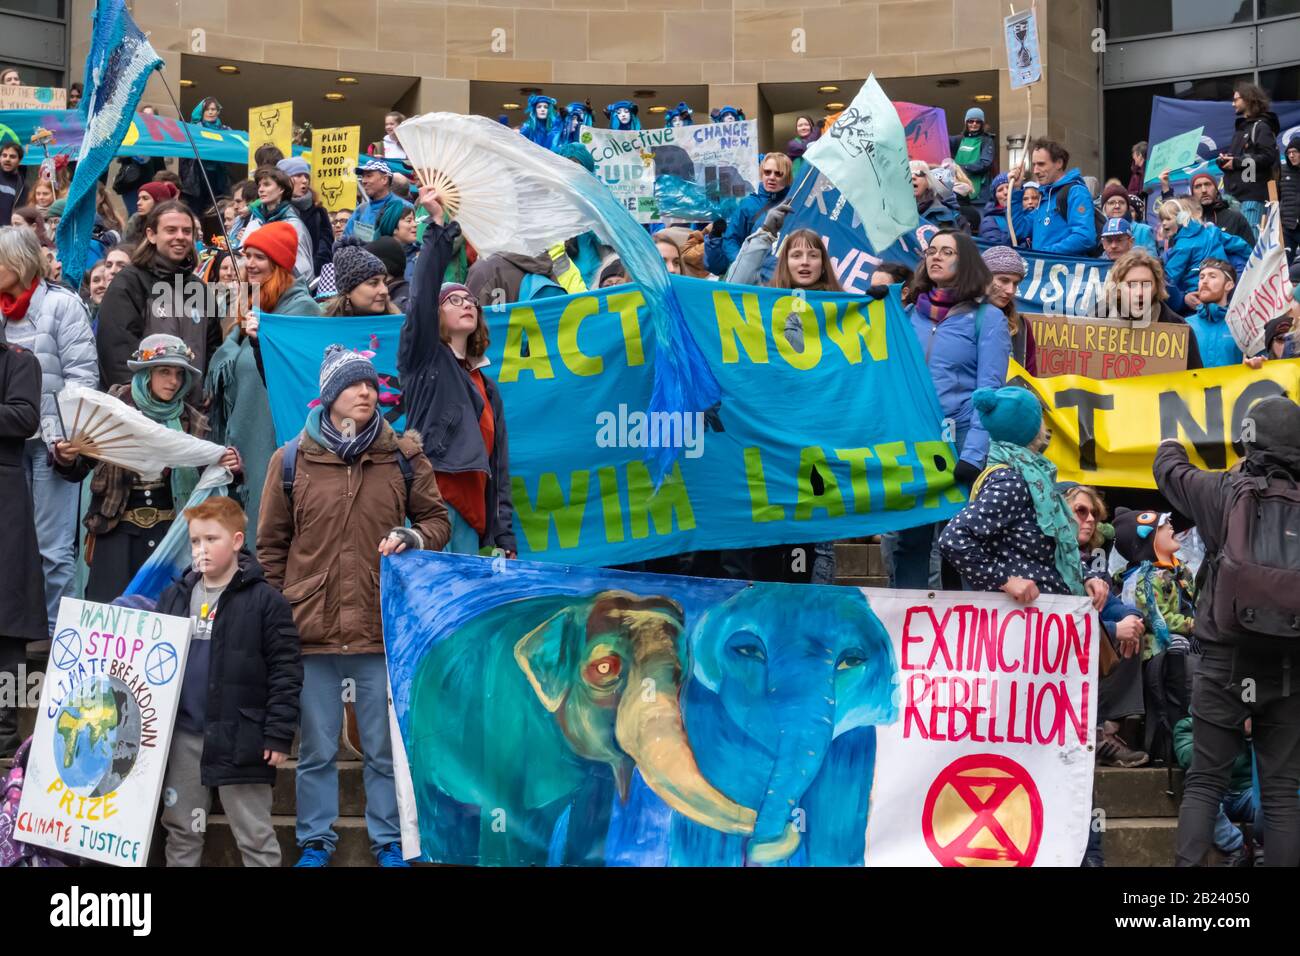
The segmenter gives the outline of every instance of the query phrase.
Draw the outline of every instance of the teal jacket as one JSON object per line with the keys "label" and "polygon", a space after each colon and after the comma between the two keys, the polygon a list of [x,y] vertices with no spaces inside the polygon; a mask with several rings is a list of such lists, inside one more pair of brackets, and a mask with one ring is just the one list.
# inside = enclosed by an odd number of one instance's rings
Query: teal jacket
{"label": "teal jacket", "polygon": [[[1252,769],[1251,746],[1247,741],[1242,747],[1232,765],[1230,772],[1229,789],[1235,792],[1242,792],[1252,789]],[[1190,765],[1193,751],[1193,720],[1190,716],[1182,719],[1176,724],[1173,731],[1175,756],[1180,766],[1186,770]]]}

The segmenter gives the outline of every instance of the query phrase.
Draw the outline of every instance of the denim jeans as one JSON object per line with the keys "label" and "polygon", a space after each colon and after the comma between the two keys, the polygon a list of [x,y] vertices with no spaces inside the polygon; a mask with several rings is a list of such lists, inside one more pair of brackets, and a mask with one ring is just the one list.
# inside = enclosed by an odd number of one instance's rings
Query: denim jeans
{"label": "denim jeans", "polygon": [[296,780],[297,812],[296,838],[300,848],[310,841],[323,841],[332,852],[339,839],[332,826],[339,814],[339,788],[336,762],[343,719],[343,681],[350,677],[355,683],[354,706],[364,754],[364,779],[367,827],[373,850],[401,839],[388,715],[388,681],[384,654],[304,654],[304,678],[301,696],[301,739]]}
{"label": "denim jeans", "polygon": [[1250,789],[1243,791],[1228,791],[1220,805],[1214,827],[1214,843],[1217,849],[1225,853],[1234,852],[1242,846],[1244,838],[1236,823],[1251,823],[1255,818],[1253,793]]}
{"label": "denim jeans", "polygon": [[943,587],[940,561],[936,541],[946,523],[935,523],[902,530],[896,533],[891,551],[892,563],[892,587],[898,589],[915,589],[919,590],[938,589]]}
{"label": "denim jeans", "polygon": [[478,533],[459,513],[455,508],[447,503],[446,507],[450,526],[450,536],[447,544],[442,550],[447,553],[478,555],[480,546]]}
{"label": "denim jeans", "polygon": [[55,473],[49,463],[46,445],[41,441],[29,441],[26,448],[25,463],[28,484],[32,494],[37,540],[42,559],[49,630],[52,636],[61,598],[68,595],[76,568],[75,555],[80,485],[65,480]]}
{"label": "denim jeans", "polygon": [[1265,206],[1264,202],[1258,201],[1246,201],[1241,203],[1241,213],[1251,227],[1254,232],[1258,233],[1259,226],[1261,221]]}

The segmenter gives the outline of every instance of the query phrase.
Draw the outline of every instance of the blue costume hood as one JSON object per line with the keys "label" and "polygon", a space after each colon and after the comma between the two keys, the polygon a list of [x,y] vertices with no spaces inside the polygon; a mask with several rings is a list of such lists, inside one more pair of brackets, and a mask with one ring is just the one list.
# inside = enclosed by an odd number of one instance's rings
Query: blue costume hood
{"label": "blue costume hood", "polygon": [[721,123],[739,121],[745,121],[745,116],[743,110],[739,108],[729,105],[724,106],[711,112],[710,116],[714,123]]}
{"label": "blue costume hood", "polygon": [[674,125],[673,120],[677,118],[682,118],[682,125],[693,125],[693,110],[686,102],[680,102],[677,106],[670,109],[665,113],[665,121],[664,126],[669,127]]}

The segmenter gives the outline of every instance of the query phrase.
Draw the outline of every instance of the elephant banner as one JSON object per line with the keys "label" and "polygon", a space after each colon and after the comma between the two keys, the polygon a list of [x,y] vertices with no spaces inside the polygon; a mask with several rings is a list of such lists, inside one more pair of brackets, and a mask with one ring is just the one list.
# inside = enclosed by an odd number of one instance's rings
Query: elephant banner
{"label": "elephant banner", "polygon": [[418,551],[382,560],[381,588],[405,854],[431,861],[471,865],[653,866],[1072,865],[1082,859],[1091,812],[1097,624],[1086,598],[1044,596],[1027,609],[998,594],[908,592],[651,575]]}
{"label": "elephant banner", "polygon": [[[651,412],[655,346],[642,291],[634,285],[484,309],[490,328],[487,372],[499,385],[505,412],[496,440],[507,441],[519,555],[536,560],[602,565],[625,563],[691,551],[805,543],[874,534],[948,519],[964,505],[965,491],[954,483],[955,455],[918,342],[894,292],[887,298],[760,288],[672,276],[688,329],[721,386],[722,401],[705,413]],[[325,346],[335,342],[367,352],[379,370],[383,413],[398,428],[405,408],[394,378],[402,316],[314,317],[263,315],[259,333],[277,439],[281,444],[299,431],[318,390],[317,371]],[[675,461],[661,483],[654,482],[649,457],[664,448],[674,449]],[[427,448],[446,439],[425,435]]]}

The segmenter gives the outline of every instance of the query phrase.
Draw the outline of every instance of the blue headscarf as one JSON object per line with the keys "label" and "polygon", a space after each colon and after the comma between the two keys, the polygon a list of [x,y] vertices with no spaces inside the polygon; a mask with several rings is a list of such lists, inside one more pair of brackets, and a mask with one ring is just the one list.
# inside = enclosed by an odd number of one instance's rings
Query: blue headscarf
{"label": "blue headscarf", "polygon": [[564,116],[558,141],[560,145],[575,143],[579,141],[581,126],[594,126],[594,116],[588,103],[575,101],[566,105],[564,109]]}
{"label": "blue headscarf", "polygon": [[[529,97],[527,104],[527,117],[518,131],[531,141],[548,149],[553,148],[560,131],[556,111],[556,99],[536,93]],[[540,103],[546,103],[549,107],[547,118],[543,121],[538,119],[535,112],[536,106]]]}
{"label": "blue headscarf", "polygon": [[[642,127],[638,116],[639,108],[637,104],[628,100],[622,100],[610,104],[603,109],[610,123],[610,129],[617,130],[640,130]],[[621,125],[616,116],[618,110],[625,109],[629,110],[631,115],[628,125]]]}
{"label": "blue headscarf", "polygon": [[[214,97],[206,97],[196,105],[191,114],[191,123],[201,125],[210,129],[223,129],[228,128],[221,121],[222,106]],[[204,120],[203,115],[208,103],[216,104],[218,111],[218,118],[212,122]]]}
{"label": "blue headscarf", "polygon": [[693,110],[688,104],[683,101],[673,108],[668,110],[665,114],[665,128],[672,126],[674,119],[679,117],[683,119],[683,125],[693,125]]}

